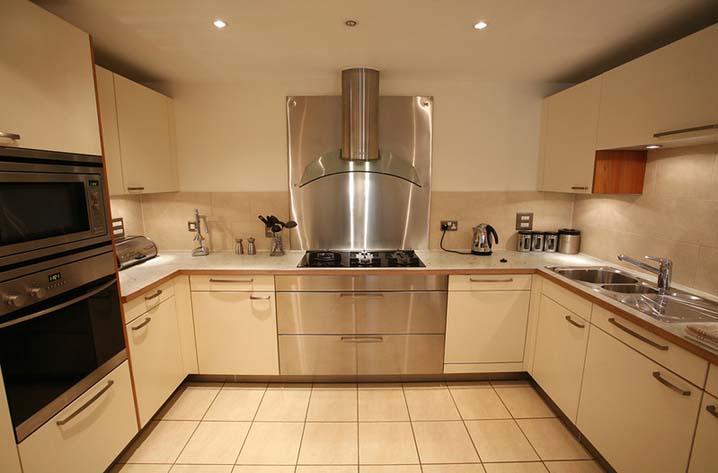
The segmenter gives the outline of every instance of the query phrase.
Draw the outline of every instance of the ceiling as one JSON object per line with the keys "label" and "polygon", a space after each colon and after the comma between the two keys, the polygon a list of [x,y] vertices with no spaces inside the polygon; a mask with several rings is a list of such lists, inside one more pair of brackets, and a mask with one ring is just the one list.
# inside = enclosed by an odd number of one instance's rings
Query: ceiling
{"label": "ceiling", "polygon": [[[536,82],[578,82],[718,21],[718,0],[201,0],[34,0],[38,4],[94,35],[97,62],[141,82],[203,82],[226,81],[271,74],[334,74],[340,66],[371,65],[390,75],[464,76]],[[229,24],[221,31],[210,24],[218,16]],[[490,25],[484,31],[473,30],[473,24],[482,19]],[[343,23],[349,18],[358,21],[357,27],[349,28]]]}

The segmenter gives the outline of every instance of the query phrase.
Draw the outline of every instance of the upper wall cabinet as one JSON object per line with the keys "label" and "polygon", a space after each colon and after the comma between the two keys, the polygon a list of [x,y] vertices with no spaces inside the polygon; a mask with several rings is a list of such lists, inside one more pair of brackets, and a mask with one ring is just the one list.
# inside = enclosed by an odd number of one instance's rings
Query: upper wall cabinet
{"label": "upper wall cabinet", "polygon": [[102,68],[97,66],[98,93],[107,167],[110,195],[134,193],[153,193],[178,191],[174,146],[174,127],[172,99]]}
{"label": "upper wall cabinet", "polygon": [[0,58],[0,146],[15,146],[25,148],[98,155],[102,155],[98,122],[90,39],[87,34],[30,2],[25,0],[3,0],[0,16],[0,43],[4,46]]}
{"label": "upper wall cabinet", "polygon": [[695,131],[683,131],[718,124],[718,25],[714,25],[612,70],[604,74],[597,138],[597,149],[604,149],[643,146],[651,144],[678,145],[709,141],[718,141],[718,129],[709,128]]}

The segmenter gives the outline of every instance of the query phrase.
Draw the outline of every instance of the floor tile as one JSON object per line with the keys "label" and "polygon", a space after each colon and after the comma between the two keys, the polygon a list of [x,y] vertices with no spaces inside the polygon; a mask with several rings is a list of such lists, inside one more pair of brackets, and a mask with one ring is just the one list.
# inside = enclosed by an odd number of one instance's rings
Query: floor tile
{"label": "floor tile", "polygon": [[236,463],[248,465],[295,465],[304,427],[303,423],[284,423],[274,422],[262,423],[254,422],[251,427]]}
{"label": "floor tile", "polygon": [[539,460],[538,456],[514,420],[485,420],[483,421],[467,421],[466,424],[474,443],[483,462],[513,462]]}
{"label": "floor tile", "polygon": [[487,473],[548,473],[548,471],[541,462],[527,462],[525,463],[484,463],[483,465]]}
{"label": "floor tile", "polygon": [[177,458],[199,423],[195,421],[151,421],[145,428],[140,436],[122,456],[120,462],[125,463],[173,463]]}
{"label": "floor tile", "polygon": [[295,385],[290,384],[286,385],[270,385],[264,395],[255,419],[257,421],[304,422],[306,417],[307,409],[311,393],[311,385]]}
{"label": "floor tile", "polygon": [[210,383],[195,383],[182,386],[162,408],[156,416],[157,419],[168,420],[201,420],[212,402],[221,388],[222,384]]}
{"label": "floor tile", "polygon": [[448,420],[461,420],[453,400],[448,390],[445,386],[437,385],[418,385],[406,385],[404,391],[411,419],[413,421]]}
{"label": "floor tile", "polygon": [[355,465],[350,466],[334,465],[311,466],[307,465],[297,465],[297,473],[357,473],[359,467]]}
{"label": "floor tile", "polygon": [[232,473],[295,473],[295,466],[279,466],[275,465],[271,466],[245,465],[236,465],[232,471]]}
{"label": "floor tile", "polygon": [[450,392],[463,419],[467,420],[490,419],[502,419],[511,418],[511,416],[499,397],[490,384],[486,383],[453,383],[449,385]]}
{"label": "floor tile", "polygon": [[551,473],[604,473],[604,469],[595,462],[591,460],[585,461],[570,461],[548,462],[544,463]]}
{"label": "floor tile", "polygon": [[380,385],[376,386],[374,385],[364,388],[360,384],[359,393],[359,418],[360,422],[374,421],[408,421],[409,417],[403,390],[401,385],[388,385],[384,386]]}
{"label": "floor tile", "polygon": [[176,463],[205,464],[234,464],[244,440],[249,430],[251,423],[247,422],[201,422],[182,452]]}
{"label": "floor tile", "polygon": [[485,471],[481,464],[475,463],[477,464],[457,464],[427,465],[423,465],[423,473],[485,473]]}
{"label": "floor tile", "polygon": [[526,436],[538,453],[542,460],[570,460],[591,459],[591,456],[560,421],[557,419],[523,419],[517,421]]}
{"label": "floor tile", "polygon": [[204,420],[243,421],[252,421],[258,409],[261,400],[266,388],[265,386],[249,384],[247,385],[235,384],[233,385],[225,385],[215,398],[205,415]]}
{"label": "floor tile", "polygon": [[332,465],[337,464],[356,465],[358,461],[357,434],[357,423],[306,423],[302,440],[298,463],[312,465]]}
{"label": "floor tile", "polygon": [[116,464],[110,469],[108,473],[168,473],[172,465],[168,464],[163,465],[159,464]]}
{"label": "floor tile", "polygon": [[357,419],[357,390],[355,385],[339,386],[334,385],[319,387],[315,386],[312,393],[307,416],[307,422],[340,422],[344,421],[355,422]]}
{"label": "floor tile", "polygon": [[465,463],[478,462],[479,460],[463,422],[413,422],[413,428],[421,462],[426,463]]}
{"label": "floor tile", "polygon": [[174,465],[170,471],[170,473],[232,473],[233,465]]}
{"label": "floor tile", "polygon": [[503,382],[493,382],[494,388],[503,402],[509,410],[514,418],[556,417],[554,413],[535,390],[529,383]]}
{"label": "floor tile", "polygon": [[396,464],[410,464],[419,463],[411,423],[407,422],[390,422],[386,423],[359,423],[359,464],[368,464],[385,465]]}
{"label": "floor tile", "polygon": [[359,473],[421,473],[422,471],[421,466],[417,465],[359,465]]}

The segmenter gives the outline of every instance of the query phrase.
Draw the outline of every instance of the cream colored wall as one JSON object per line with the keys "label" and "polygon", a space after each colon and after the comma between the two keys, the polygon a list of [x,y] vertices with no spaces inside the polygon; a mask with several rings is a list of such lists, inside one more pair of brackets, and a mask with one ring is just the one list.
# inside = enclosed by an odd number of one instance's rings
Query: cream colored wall
{"label": "cream colored wall", "polygon": [[635,256],[654,255],[670,257],[674,262],[674,281],[714,294],[718,294],[718,145],[661,150],[649,152],[643,196],[578,196],[575,203],[574,225],[583,231],[582,252],[620,264],[615,255],[622,253]]}

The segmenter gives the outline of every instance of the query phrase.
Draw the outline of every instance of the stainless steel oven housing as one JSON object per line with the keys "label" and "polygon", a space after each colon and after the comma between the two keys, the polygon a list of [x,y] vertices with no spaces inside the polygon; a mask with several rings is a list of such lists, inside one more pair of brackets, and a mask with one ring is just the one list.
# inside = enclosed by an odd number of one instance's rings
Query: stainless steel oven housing
{"label": "stainless steel oven housing", "polygon": [[[101,156],[79,155],[12,148],[0,147],[0,193],[3,186],[20,185],[27,184],[30,189],[32,184],[81,185],[83,190],[81,196],[71,210],[82,209],[87,225],[79,231],[42,237],[27,239],[6,244],[0,239],[0,267],[24,262],[86,247],[110,241],[109,226],[109,213],[105,200],[105,183]],[[22,225],[39,216],[28,210],[22,215],[13,215]],[[17,193],[32,201],[27,204],[28,208],[40,206],[43,202],[32,202],[33,196],[32,191]],[[13,203],[5,201],[0,203],[0,211],[6,211]]]}

